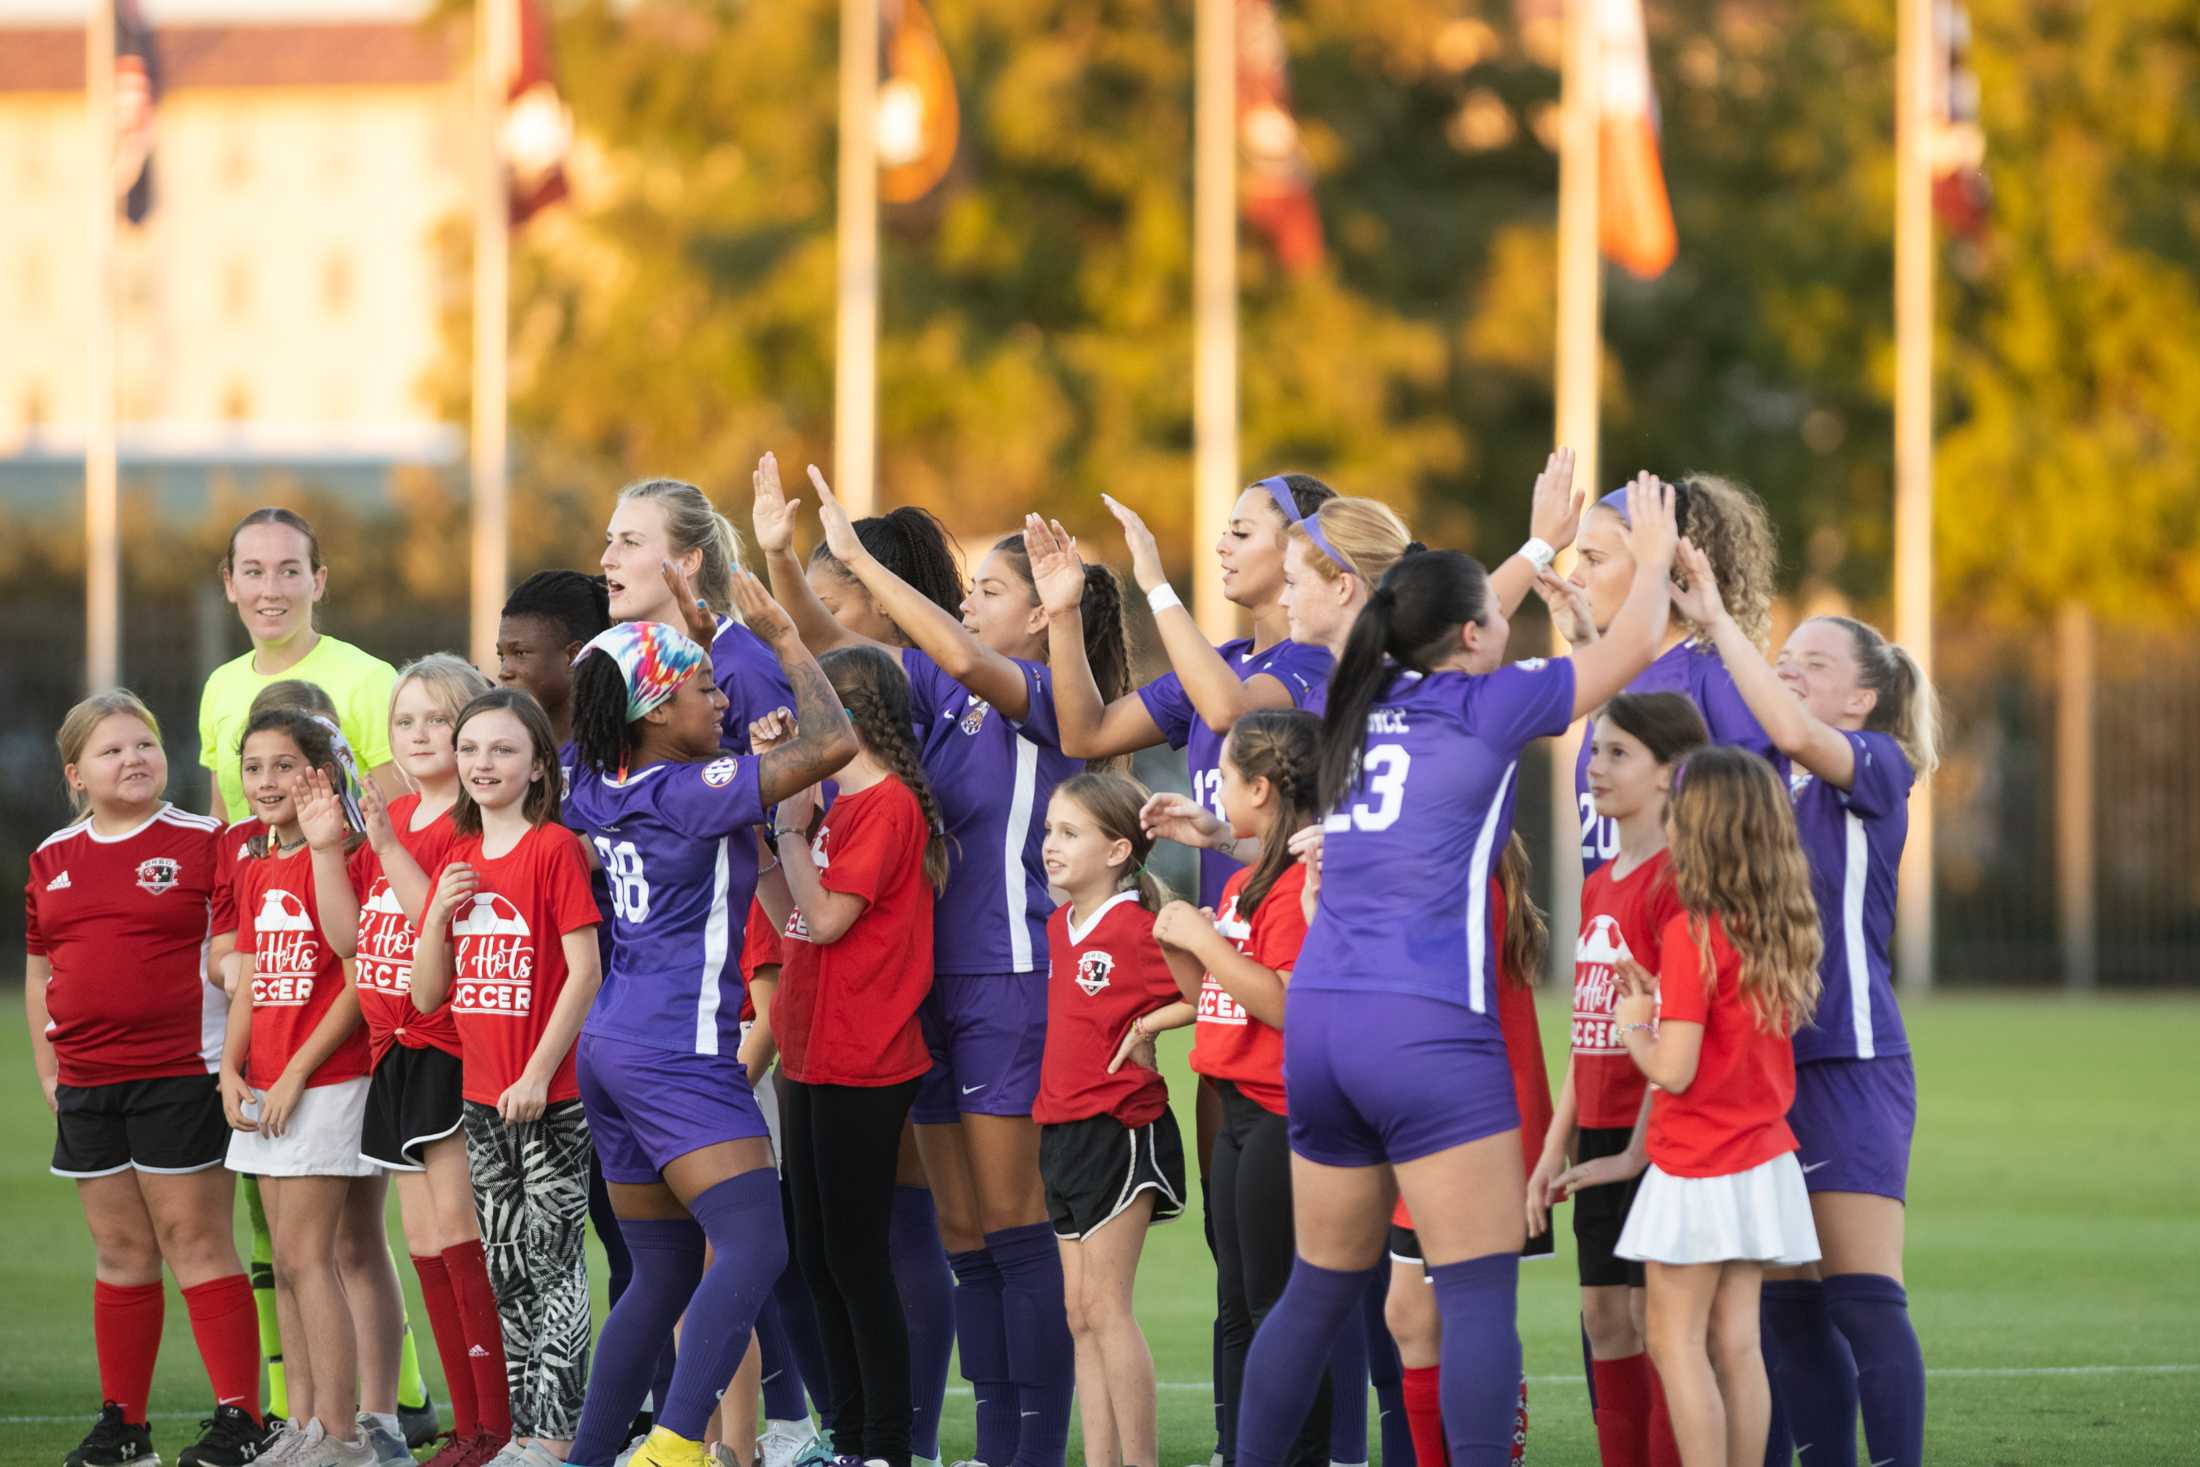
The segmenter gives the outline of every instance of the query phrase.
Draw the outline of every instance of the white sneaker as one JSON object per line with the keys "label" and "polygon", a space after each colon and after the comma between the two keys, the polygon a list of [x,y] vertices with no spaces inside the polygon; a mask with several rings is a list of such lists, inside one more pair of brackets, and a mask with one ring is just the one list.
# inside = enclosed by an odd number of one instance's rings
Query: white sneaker
{"label": "white sneaker", "polygon": [[401,1436],[386,1429],[370,1414],[362,1412],[357,1417],[359,1440],[368,1443],[378,1467],[412,1467],[415,1459]]}
{"label": "white sneaker", "polygon": [[324,1435],[319,1441],[295,1459],[295,1467],[380,1467],[380,1460],[375,1449],[363,1435],[347,1442]]}
{"label": "white sneaker", "polygon": [[304,1429],[289,1420],[281,1420],[270,1436],[264,1439],[255,1461],[256,1467],[281,1467],[304,1441]]}
{"label": "white sneaker", "polygon": [[[632,1460],[647,1440],[646,1436],[637,1436],[631,1440],[615,1459],[613,1467],[629,1467]],[[498,1463],[490,1463],[487,1467],[499,1467]]]}
{"label": "white sneaker", "polygon": [[814,1429],[808,1420],[767,1420],[757,1442],[757,1467],[790,1467],[811,1439]]}

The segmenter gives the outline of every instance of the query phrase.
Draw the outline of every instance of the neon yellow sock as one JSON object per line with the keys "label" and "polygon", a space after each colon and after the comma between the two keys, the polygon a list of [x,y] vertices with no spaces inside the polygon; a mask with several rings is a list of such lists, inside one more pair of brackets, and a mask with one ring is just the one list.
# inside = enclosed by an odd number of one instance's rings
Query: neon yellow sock
{"label": "neon yellow sock", "polygon": [[421,1371],[415,1339],[408,1318],[402,1318],[402,1325],[400,1370],[397,1395],[400,1406],[406,1409],[417,1410],[425,1408],[429,1402],[428,1388]]}
{"label": "neon yellow sock", "polygon": [[257,1177],[242,1177],[242,1190],[251,1232],[250,1263],[249,1272],[255,1300],[262,1351],[267,1363],[268,1386],[265,1409],[271,1414],[288,1418],[287,1393],[272,1264],[272,1243]]}

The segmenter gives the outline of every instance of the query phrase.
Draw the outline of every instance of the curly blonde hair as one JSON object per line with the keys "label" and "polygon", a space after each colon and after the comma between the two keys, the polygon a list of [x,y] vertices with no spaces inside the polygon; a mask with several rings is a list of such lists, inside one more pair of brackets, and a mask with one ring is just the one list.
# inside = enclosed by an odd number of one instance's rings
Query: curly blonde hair
{"label": "curly blonde hair", "polygon": [[[1738,627],[1761,649],[1768,643],[1778,561],[1777,538],[1764,502],[1750,489],[1723,477],[1692,473],[1681,482],[1686,502],[1680,532],[1708,557],[1724,605]],[[1702,639],[1705,630],[1688,622],[1691,637]]]}
{"label": "curly blonde hair", "polygon": [[1741,962],[1739,989],[1763,1031],[1790,1035],[1813,1016],[1819,996],[1823,935],[1788,792],[1768,761],[1733,746],[1709,746],[1691,755],[1682,768],[1668,812],[1672,871],[1678,900],[1687,912],[1707,985],[1717,980],[1708,944],[1710,920],[1717,916]]}

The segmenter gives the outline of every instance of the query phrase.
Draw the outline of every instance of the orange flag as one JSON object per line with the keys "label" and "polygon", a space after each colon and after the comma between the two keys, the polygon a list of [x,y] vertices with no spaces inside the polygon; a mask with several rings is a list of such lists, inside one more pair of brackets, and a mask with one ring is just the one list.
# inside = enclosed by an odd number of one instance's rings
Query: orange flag
{"label": "orange flag", "polygon": [[1629,273],[1647,281],[1663,273],[1676,257],[1677,239],[1658,149],[1658,119],[1648,62],[1644,21],[1640,0],[1595,0],[1599,47],[1600,247],[1604,255]]}
{"label": "orange flag", "polygon": [[877,136],[881,199],[890,204],[911,204],[928,193],[945,177],[955,159],[959,138],[959,106],[953,72],[934,25],[919,0],[887,0],[880,11],[883,72],[877,100]]}

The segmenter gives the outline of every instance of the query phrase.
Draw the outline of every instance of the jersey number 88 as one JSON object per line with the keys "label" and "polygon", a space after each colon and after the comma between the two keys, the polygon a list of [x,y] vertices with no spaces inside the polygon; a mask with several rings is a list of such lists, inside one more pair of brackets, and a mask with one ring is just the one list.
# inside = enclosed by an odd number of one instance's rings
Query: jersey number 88
{"label": "jersey number 88", "polygon": [[615,913],[621,920],[637,924],[646,920],[649,911],[650,894],[642,859],[634,843],[630,841],[614,843],[604,837],[595,837],[594,841],[608,885]]}

